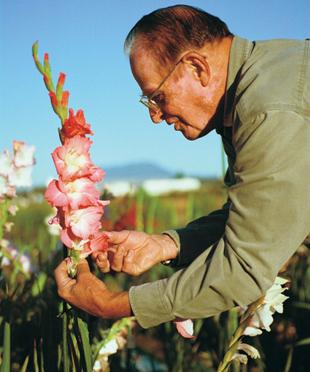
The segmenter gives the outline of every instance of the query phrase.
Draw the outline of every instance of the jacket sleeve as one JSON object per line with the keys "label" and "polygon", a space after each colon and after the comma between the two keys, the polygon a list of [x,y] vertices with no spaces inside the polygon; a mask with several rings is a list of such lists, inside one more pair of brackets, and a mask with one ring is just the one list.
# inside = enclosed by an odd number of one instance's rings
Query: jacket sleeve
{"label": "jacket sleeve", "polygon": [[235,174],[237,183],[229,188],[229,196],[231,205],[224,233],[219,241],[206,249],[186,268],[175,272],[171,277],[131,288],[129,294],[130,302],[134,313],[141,326],[147,328],[177,318],[200,318],[212,316],[237,305],[245,306],[262,296],[272,284],[279,270],[309,234],[310,228],[310,190],[309,185],[310,163],[309,149],[310,141],[310,119],[291,111],[274,110],[257,115],[254,120],[239,124],[234,136],[234,144],[236,151]]}

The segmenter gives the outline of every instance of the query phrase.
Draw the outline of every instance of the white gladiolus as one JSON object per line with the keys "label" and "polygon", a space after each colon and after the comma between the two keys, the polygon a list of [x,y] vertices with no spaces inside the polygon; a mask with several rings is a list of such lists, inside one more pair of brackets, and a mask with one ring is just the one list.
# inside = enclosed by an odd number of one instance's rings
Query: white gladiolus
{"label": "white gladiolus", "polygon": [[0,175],[6,177],[11,173],[13,168],[14,168],[13,160],[11,157],[10,153],[6,150],[1,153],[0,154]]}
{"label": "white gladiolus", "polygon": [[[248,360],[248,356],[255,359],[260,357],[258,350],[252,346],[241,342],[243,336],[251,336],[253,337],[262,334],[262,330],[270,331],[270,326],[273,321],[273,314],[276,312],[283,313],[283,303],[288,297],[282,294],[287,288],[281,286],[289,282],[286,279],[277,277],[273,285],[266,293],[264,297],[258,299],[247,307],[238,308],[241,315],[241,323],[240,325],[234,334],[228,350],[218,368],[217,372],[223,372],[228,370],[230,364],[233,360],[238,361],[243,364],[247,364]],[[239,351],[243,351],[245,353],[240,353]]]}
{"label": "white gladiolus", "polygon": [[28,166],[26,167],[15,168],[13,172],[9,175],[9,183],[17,187],[28,187],[32,185],[32,177],[31,179],[32,167]]}
{"label": "white gladiolus", "polygon": [[14,163],[16,167],[26,167],[31,166],[35,163],[34,158],[35,147],[34,146],[30,146],[20,141],[15,141],[13,142],[14,154],[15,154],[14,159]]}
{"label": "white gladiolus", "polygon": [[2,254],[0,263],[2,267],[13,265],[17,262],[21,265],[21,271],[26,274],[28,274],[32,271],[31,262],[29,256],[28,256],[24,254],[20,254],[18,251],[8,240],[2,239],[0,242],[0,246],[2,249]]}
{"label": "white gladiolus", "polygon": [[270,326],[273,321],[273,314],[276,312],[283,313],[283,302],[289,297],[282,294],[287,288],[281,286],[289,281],[279,277],[277,277],[272,287],[266,292],[263,303],[255,312],[250,323],[249,327],[245,328],[244,335],[256,335],[262,333],[255,333],[255,328],[270,331]]}
{"label": "white gladiolus", "polygon": [[13,142],[14,153],[14,157],[6,150],[0,153],[0,198],[7,197],[11,198],[15,196],[15,187],[27,187],[32,185],[31,175],[32,171],[32,167],[35,163],[34,155],[35,147],[26,145],[24,142],[18,141]]}
{"label": "white gladiolus", "polygon": [[255,359],[260,358],[260,355],[258,350],[254,347],[248,344],[240,342],[239,347],[238,345],[238,350],[242,350],[243,351],[252,358]]}
{"label": "white gladiolus", "polygon": [[4,176],[0,175],[0,198],[4,196],[7,192],[8,184],[7,185],[7,180]]}

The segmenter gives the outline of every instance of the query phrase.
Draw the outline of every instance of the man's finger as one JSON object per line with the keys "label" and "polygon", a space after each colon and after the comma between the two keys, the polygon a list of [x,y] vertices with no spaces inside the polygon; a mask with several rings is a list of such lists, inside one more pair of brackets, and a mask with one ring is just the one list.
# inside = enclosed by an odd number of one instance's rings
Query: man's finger
{"label": "man's finger", "polygon": [[131,250],[129,250],[126,254],[123,260],[123,264],[122,271],[129,274],[130,275],[135,275],[134,269],[135,265],[134,260],[134,252]]}
{"label": "man's finger", "polygon": [[79,275],[87,273],[90,273],[90,270],[89,265],[86,259],[83,259],[78,263],[77,268],[77,277],[78,279]]}
{"label": "man's finger", "polygon": [[111,266],[114,271],[120,271],[122,270],[124,255],[126,251],[125,247],[121,245],[120,245],[114,254],[113,260]]}
{"label": "man's finger", "polygon": [[76,283],[76,280],[69,277],[68,272],[67,260],[63,260],[57,267],[54,272],[54,274],[58,290],[59,295],[62,297],[64,296],[64,292],[70,288],[70,287]]}
{"label": "man's finger", "polygon": [[121,244],[123,242],[127,239],[130,232],[131,231],[126,230],[122,230],[124,231],[114,231],[106,232],[106,236],[107,235],[109,239],[108,241],[109,245]]}
{"label": "man's finger", "polygon": [[107,252],[101,252],[96,256],[96,260],[95,261],[97,266],[101,272],[106,273],[110,271],[110,264],[108,260],[108,257]]}

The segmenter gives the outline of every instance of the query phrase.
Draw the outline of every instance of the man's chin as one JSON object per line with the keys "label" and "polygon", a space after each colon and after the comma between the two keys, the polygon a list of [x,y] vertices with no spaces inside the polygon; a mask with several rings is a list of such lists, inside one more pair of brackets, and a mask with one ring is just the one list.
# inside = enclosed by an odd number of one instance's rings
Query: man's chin
{"label": "man's chin", "polygon": [[200,137],[200,133],[194,133],[190,132],[185,129],[184,130],[180,130],[180,131],[187,140],[192,141],[193,141],[199,138]]}

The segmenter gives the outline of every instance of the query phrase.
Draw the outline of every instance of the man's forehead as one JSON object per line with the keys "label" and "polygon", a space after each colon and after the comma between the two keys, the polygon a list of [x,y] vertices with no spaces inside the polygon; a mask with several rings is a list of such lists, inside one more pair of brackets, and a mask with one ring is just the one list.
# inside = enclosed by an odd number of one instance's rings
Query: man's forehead
{"label": "man's forehead", "polygon": [[143,94],[147,95],[152,92],[157,87],[163,76],[165,76],[165,70],[158,62],[153,55],[142,50],[142,48],[137,49],[132,52],[130,56],[130,61],[132,72],[143,92]]}

